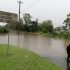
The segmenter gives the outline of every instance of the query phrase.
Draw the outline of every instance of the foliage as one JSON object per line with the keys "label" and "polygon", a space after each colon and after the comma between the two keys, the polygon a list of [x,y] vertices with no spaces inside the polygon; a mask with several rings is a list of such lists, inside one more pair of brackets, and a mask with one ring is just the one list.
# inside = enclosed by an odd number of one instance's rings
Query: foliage
{"label": "foliage", "polygon": [[0,27],[0,33],[7,33],[8,31],[6,27]]}
{"label": "foliage", "polygon": [[64,21],[65,26],[66,24],[66,28],[70,30],[70,14],[68,14],[66,19]]}
{"label": "foliage", "polygon": [[57,32],[49,33],[39,32],[35,33],[43,36],[46,36],[52,38],[58,38],[63,39],[70,40],[70,32],[66,31],[68,32],[63,31],[65,32]]}
{"label": "foliage", "polygon": [[48,20],[43,21],[40,25],[39,23],[39,31],[41,31],[45,33],[49,32],[52,33],[53,32],[53,28],[52,21]]}
{"label": "foliage", "polygon": [[23,30],[24,26],[23,28],[23,19],[20,19],[20,24],[18,21],[17,23],[16,30],[19,30],[17,29],[22,30]]}
{"label": "foliage", "polygon": [[31,19],[31,15],[27,13],[26,12],[23,16],[24,22],[25,23],[24,26],[24,31],[31,32],[36,32],[38,27],[38,22],[36,21],[32,21]]}
{"label": "foliage", "polygon": [[18,48],[10,46],[9,55],[6,56],[6,49],[7,45],[0,45],[0,70],[62,70],[60,67],[54,64],[48,60],[43,58],[36,54],[27,50],[27,49]]}
{"label": "foliage", "polygon": [[65,39],[69,39],[70,41],[70,33],[68,32],[59,32],[61,33],[57,34],[57,37]]}
{"label": "foliage", "polygon": [[31,15],[29,13],[25,13],[23,16],[23,18],[25,22],[26,26],[27,25],[31,23]]}
{"label": "foliage", "polygon": [[30,26],[29,29],[30,27],[30,32],[36,32],[38,28],[38,22],[36,21],[31,21],[32,26],[31,24]]}

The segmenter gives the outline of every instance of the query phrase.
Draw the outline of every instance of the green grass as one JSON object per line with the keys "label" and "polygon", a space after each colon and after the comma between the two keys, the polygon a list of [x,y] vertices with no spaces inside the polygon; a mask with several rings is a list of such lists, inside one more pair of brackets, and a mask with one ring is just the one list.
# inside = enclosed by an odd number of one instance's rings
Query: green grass
{"label": "green grass", "polygon": [[49,37],[54,38],[52,33],[46,33],[40,32],[36,32],[36,34]]}
{"label": "green grass", "polygon": [[69,40],[70,40],[70,33],[66,32],[68,33],[63,32],[61,33],[47,33],[39,32],[34,33],[42,36],[46,36],[50,38],[58,39]]}
{"label": "green grass", "polygon": [[6,54],[7,49],[7,45],[0,45],[0,70],[62,70],[62,69],[48,60],[45,59],[34,53],[29,51],[26,49],[18,48],[11,46],[10,47],[9,51],[9,55]]}

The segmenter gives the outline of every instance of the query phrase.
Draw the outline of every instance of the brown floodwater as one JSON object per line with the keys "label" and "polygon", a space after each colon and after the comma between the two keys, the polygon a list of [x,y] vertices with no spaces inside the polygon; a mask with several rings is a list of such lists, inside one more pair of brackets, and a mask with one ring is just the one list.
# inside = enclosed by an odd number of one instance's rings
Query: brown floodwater
{"label": "brown floodwater", "polygon": [[[29,49],[30,51],[35,52],[35,53],[40,55],[41,56],[46,58],[50,60],[56,64],[57,64],[63,68],[65,70],[66,70],[66,61],[67,55],[66,51],[65,42],[64,40],[57,39],[53,39],[46,37],[45,37],[38,35],[30,33],[22,32],[19,34],[19,41],[18,38],[18,34],[13,32],[12,31],[9,35],[9,39],[10,45],[14,45],[18,47]],[[8,38],[8,34],[0,34],[0,43],[3,44],[7,44],[8,43],[8,39],[6,38]]]}

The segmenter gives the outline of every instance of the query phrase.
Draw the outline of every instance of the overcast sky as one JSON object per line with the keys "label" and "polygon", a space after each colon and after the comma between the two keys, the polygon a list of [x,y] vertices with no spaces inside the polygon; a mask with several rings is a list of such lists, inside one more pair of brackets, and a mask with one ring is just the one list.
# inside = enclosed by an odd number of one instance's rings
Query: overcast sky
{"label": "overcast sky", "polygon": [[[61,26],[63,23],[64,19],[65,19],[67,14],[70,13],[70,0],[22,0],[23,3],[21,9],[21,14],[26,13],[26,12],[31,14],[32,17],[37,18],[40,20],[38,21],[48,20],[49,19],[53,21],[53,25],[56,26]],[[0,3],[0,11],[8,11],[14,13],[18,13],[18,5],[17,0],[1,0]]]}

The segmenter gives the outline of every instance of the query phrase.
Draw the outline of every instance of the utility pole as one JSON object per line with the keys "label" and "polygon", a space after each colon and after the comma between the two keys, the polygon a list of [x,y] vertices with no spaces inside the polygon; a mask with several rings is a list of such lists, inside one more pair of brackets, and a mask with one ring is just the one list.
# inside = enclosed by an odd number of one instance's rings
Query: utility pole
{"label": "utility pole", "polygon": [[22,0],[16,2],[20,3],[19,4],[19,24],[20,22],[20,14],[21,4],[24,3],[20,1]]}
{"label": "utility pole", "polygon": [[7,52],[7,56],[9,53],[9,31],[10,33],[9,26],[9,22],[8,25],[8,41]]}
{"label": "utility pole", "polygon": [[19,11],[18,16],[19,14],[18,23],[18,48],[19,46],[19,26],[21,22],[20,21],[20,17],[21,5],[23,2],[21,0],[16,2],[20,3],[19,4]]}
{"label": "utility pole", "polygon": [[23,2],[20,1],[22,0],[16,2],[20,3],[19,4],[19,14],[18,14],[19,16],[18,20],[19,18],[18,29],[18,34],[19,32],[19,27],[20,21],[20,17],[21,5]]}

